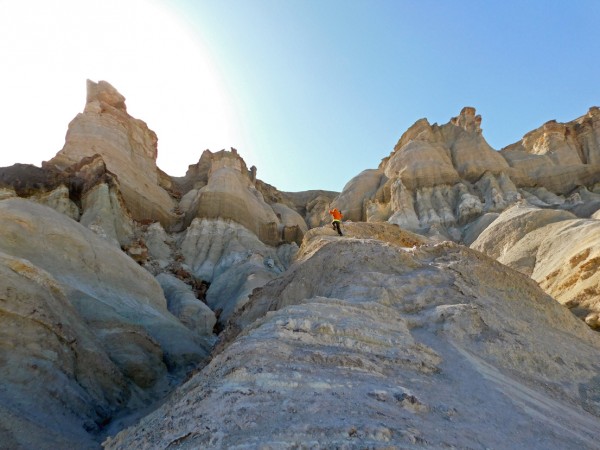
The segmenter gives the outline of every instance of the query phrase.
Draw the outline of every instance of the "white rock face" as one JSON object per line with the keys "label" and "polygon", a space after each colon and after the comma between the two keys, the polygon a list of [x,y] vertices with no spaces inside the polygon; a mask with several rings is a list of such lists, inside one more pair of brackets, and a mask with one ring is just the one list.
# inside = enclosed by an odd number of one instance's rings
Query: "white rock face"
{"label": "white rock face", "polygon": [[[380,224],[367,224],[378,230],[380,239],[335,236],[329,228],[308,232],[296,263],[284,274],[255,293],[245,307],[235,314],[218,353],[208,366],[184,385],[159,409],[104,443],[106,449],[157,448],[291,448],[305,446],[319,448],[464,448],[595,449],[600,428],[600,407],[597,359],[600,337],[542,291],[530,279],[472,250],[450,243],[406,248],[401,235],[386,242],[386,229]],[[352,224],[356,236],[362,224]]]}
{"label": "white rock face", "polygon": [[545,291],[558,301],[567,306],[593,328],[599,329],[598,317],[600,313],[600,288],[600,274],[597,270],[600,266],[600,221],[596,219],[579,219],[567,212],[520,207],[507,210],[483,232],[471,247],[498,259],[502,263],[532,277]]}

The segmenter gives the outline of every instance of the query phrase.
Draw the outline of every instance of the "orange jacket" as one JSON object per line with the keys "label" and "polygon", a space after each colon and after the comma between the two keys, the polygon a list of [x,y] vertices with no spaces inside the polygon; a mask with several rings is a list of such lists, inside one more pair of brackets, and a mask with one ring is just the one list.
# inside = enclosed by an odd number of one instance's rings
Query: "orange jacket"
{"label": "orange jacket", "polygon": [[333,217],[333,220],[341,220],[343,215],[342,214],[337,208],[333,208],[335,209],[329,210],[329,215],[330,213]]}

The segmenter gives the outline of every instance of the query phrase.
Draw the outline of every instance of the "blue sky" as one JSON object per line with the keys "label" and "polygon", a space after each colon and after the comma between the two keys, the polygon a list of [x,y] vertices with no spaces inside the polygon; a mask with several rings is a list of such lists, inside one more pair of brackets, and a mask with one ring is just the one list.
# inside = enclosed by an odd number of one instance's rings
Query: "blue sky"
{"label": "blue sky", "polygon": [[551,119],[567,122],[585,114],[590,106],[600,106],[600,0],[510,0],[504,1],[460,0],[103,0],[101,9],[97,0],[0,0],[0,97],[4,103],[1,109],[0,167],[18,162],[37,164],[52,157],[63,147],[68,124],[84,108],[86,79],[108,81],[125,96],[129,114],[145,121],[158,136],[158,166],[172,176],[183,176],[188,166],[197,162],[203,150],[236,147],[249,166],[256,165],[259,178],[283,191],[322,189],[340,191],[350,179],[365,169],[374,168],[389,154],[402,134],[416,121],[425,117],[432,123],[445,124],[465,106],[474,106],[482,117],[483,134],[493,148],[501,149]]}
{"label": "blue sky", "polygon": [[482,127],[485,138],[496,150],[510,144],[548,120],[570,121],[586,113],[589,107],[600,104],[600,1],[524,1],[282,0],[241,0],[195,1],[178,0],[170,2],[196,31],[211,52],[231,96],[243,127],[246,147],[238,149],[248,162],[258,167],[258,177],[282,190],[330,189],[341,190],[346,182],[366,168],[376,168],[382,158],[388,155],[403,132],[417,120],[425,116],[432,123],[446,123],[465,106],[474,106],[483,119]]}

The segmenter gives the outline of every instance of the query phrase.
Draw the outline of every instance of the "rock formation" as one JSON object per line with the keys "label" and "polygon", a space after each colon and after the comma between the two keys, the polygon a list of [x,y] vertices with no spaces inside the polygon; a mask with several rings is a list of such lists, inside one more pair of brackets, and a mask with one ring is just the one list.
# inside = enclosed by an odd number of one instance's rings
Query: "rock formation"
{"label": "rock formation", "polygon": [[[567,124],[549,123],[525,136],[521,141],[497,152],[489,146],[483,137],[480,126],[481,117],[475,114],[474,108],[466,107],[446,125],[430,125],[426,119],[419,120],[401,137],[390,156],[383,159],[378,170],[364,171],[348,183],[333,204],[343,211],[347,210],[352,220],[387,221],[429,236],[461,242],[472,237],[472,224],[486,214],[500,213],[511,205],[524,199],[535,205],[547,207],[558,206],[568,209],[576,206],[569,198],[575,189],[582,189],[594,196],[600,177],[600,114],[598,108],[591,108],[587,115]],[[594,213],[580,209],[581,213]]]}
{"label": "rock formation", "polygon": [[[347,448],[596,448],[600,410],[597,356],[600,316],[597,242],[600,201],[600,134],[598,108],[565,125],[551,121],[498,153],[485,142],[475,108],[465,108],[444,126],[418,120],[377,168],[366,169],[349,181],[341,193],[327,191],[283,192],[257,178],[257,167],[248,168],[237,150],[204,151],[183,177],[171,177],[156,166],[157,138],[145,123],[128,115],[124,97],[106,82],[89,82],[86,108],[70,124],[64,148],[41,167],[17,164],[0,170],[0,358],[4,375],[0,382],[0,448],[98,448],[104,439],[106,448],[342,447]],[[344,212],[343,240],[330,228],[328,210],[335,205]],[[115,434],[158,406],[182,379],[188,379],[162,407],[122,433]]]}
{"label": "rock formation", "polygon": [[169,387],[171,376],[180,377],[207,357],[213,340],[212,333],[204,334],[190,331],[169,312],[161,288],[151,275],[120,250],[70,218],[47,207],[20,198],[10,198],[0,202],[0,281],[0,317],[3,336],[0,357],[3,362],[2,396],[4,434],[24,448],[86,448],[93,445],[87,431],[94,432],[119,411],[138,408],[162,396]]}
{"label": "rock formation", "polygon": [[521,206],[516,206],[504,212],[487,228],[470,247],[492,256],[505,265],[516,269],[532,278],[552,297],[569,308],[593,328],[600,329],[600,261],[600,221],[596,219],[581,219],[568,212]]}
{"label": "rock formation", "polygon": [[[180,388],[165,404],[132,427],[105,441],[106,449],[151,448],[282,448],[303,447],[326,448],[473,448],[482,447],[545,449],[594,449],[600,428],[596,356],[600,346],[600,337],[543,292],[530,279],[474,251],[452,243],[403,247],[402,237],[385,241],[392,225],[379,224],[378,239],[354,238],[362,224],[352,224],[347,238],[337,238],[329,228],[306,235],[297,263],[286,273],[257,292],[234,321],[244,325],[239,335],[217,353],[209,365]],[[410,244],[419,239],[407,234]]]}
{"label": "rock formation", "polygon": [[85,158],[100,154],[106,164],[107,169],[118,177],[120,189],[128,209],[137,221],[158,220],[166,227],[173,227],[178,217],[174,214],[176,202],[160,184],[159,170],[156,165],[157,153],[157,136],[143,121],[131,117],[126,111],[125,98],[106,82],[95,83],[87,80],[87,99],[84,111],[69,124],[64,148],[53,158],[43,166],[64,170]]}

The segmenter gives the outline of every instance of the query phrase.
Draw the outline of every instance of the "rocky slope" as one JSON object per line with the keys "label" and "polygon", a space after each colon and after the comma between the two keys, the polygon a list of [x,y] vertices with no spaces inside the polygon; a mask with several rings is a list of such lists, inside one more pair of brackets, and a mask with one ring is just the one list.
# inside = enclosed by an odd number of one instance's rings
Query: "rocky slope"
{"label": "rocky slope", "polygon": [[506,265],[516,269],[532,278],[548,293],[555,299],[569,308],[593,328],[600,329],[600,274],[598,270],[600,263],[598,245],[600,238],[600,221],[596,218],[597,214],[588,219],[583,219],[564,211],[546,210],[529,206],[517,205],[502,213],[478,238],[470,247],[490,255]]}
{"label": "rocky slope", "polygon": [[[452,243],[406,247],[393,225],[377,225],[379,239],[360,237],[363,224],[353,224],[342,239],[326,228],[307,235],[297,262],[282,276],[257,291],[233,321],[239,327],[230,343],[219,350],[209,365],[179,389],[162,407],[105,443],[107,449],[152,448],[492,448],[569,449],[596,448],[600,424],[599,369],[595,358],[600,348],[600,337],[539,289],[532,280],[476,252]],[[409,244],[420,241],[408,234]]]}
{"label": "rocky slope", "polygon": [[12,197],[0,202],[0,303],[1,340],[0,355],[3,370],[0,393],[3,416],[0,441],[19,443],[12,448],[82,448],[94,447],[88,432],[95,432],[120,411],[137,409],[159,398],[170,389],[172,377],[180,377],[207,358],[214,338],[212,332],[204,333],[187,328],[168,311],[164,295],[154,277],[117,248],[70,218],[45,206]]}
{"label": "rocky slope", "polygon": [[[85,110],[70,123],[64,148],[40,168],[23,164],[0,169],[0,365],[0,448],[98,448],[107,435],[108,448],[322,447],[592,448],[598,429],[598,335],[589,328],[598,326],[596,258],[600,136],[597,107],[569,124],[548,123],[526,135],[523,140],[496,153],[484,140],[475,110],[468,107],[444,126],[418,120],[401,138],[390,156],[350,180],[341,193],[323,191],[283,192],[257,178],[257,167],[248,167],[236,150],[204,151],[183,177],[171,177],[156,166],[157,138],[144,122],[128,115],[124,97],[106,82],[89,82]],[[191,377],[161,409],[117,436],[112,436],[151,410],[185,377]],[[345,212],[344,240],[327,226],[331,205]],[[468,244],[492,258],[462,246],[445,240]],[[590,327],[560,304],[571,307]]]}

